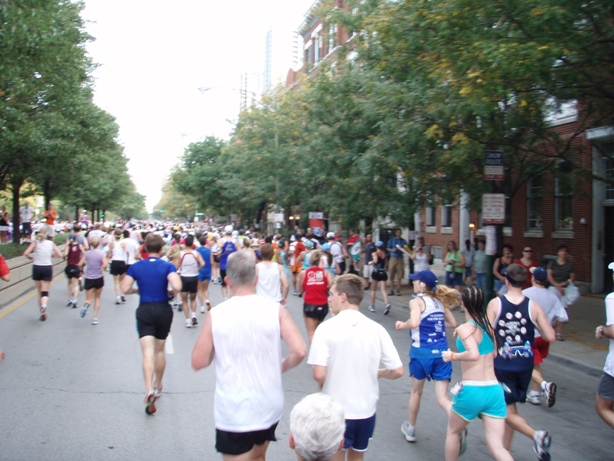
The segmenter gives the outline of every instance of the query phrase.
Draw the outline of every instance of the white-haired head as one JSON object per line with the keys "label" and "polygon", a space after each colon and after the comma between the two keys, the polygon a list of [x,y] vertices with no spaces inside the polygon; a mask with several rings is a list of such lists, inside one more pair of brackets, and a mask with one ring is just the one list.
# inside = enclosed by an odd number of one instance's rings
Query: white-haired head
{"label": "white-haired head", "polygon": [[329,396],[321,393],[307,395],[293,407],[290,417],[290,445],[303,461],[329,461],[343,446],[343,438],[345,430],[345,419],[342,407]]}

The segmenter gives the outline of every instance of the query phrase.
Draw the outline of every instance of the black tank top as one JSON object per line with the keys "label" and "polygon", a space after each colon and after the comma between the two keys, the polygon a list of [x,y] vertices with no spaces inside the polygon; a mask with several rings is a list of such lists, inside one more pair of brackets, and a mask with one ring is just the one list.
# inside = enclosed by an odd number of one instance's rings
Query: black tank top
{"label": "black tank top", "polygon": [[[500,343],[505,345],[499,349],[495,362],[495,367],[500,369],[511,370],[522,370],[533,367],[533,359],[532,346],[534,341],[535,331],[535,327],[530,315],[529,306],[530,301],[527,297],[518,305],[512,303],[504,296],[500,296],[501,306],[501,310],[497,318],[494,328]],[[508,358],[504,358],[507,354]]]}

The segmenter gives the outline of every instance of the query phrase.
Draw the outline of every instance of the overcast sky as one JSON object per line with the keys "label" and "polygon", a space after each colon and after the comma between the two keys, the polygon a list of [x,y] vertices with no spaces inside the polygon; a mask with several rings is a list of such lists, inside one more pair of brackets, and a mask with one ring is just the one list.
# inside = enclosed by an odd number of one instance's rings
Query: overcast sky
{"label": "overcast sky", "polygon": [[[95,104],[114,115],[120,128],[120,141],[129,160],[129,171],[139,192],[147,197],[147,206],[150,211],[161,198],[161,188],[169,172],[188,144],[209,135],[227,137],[232,126],[228,119],[236,120],[240,100],[239,91],[241,75],[247,73],[254,81],[261,76],[264,65],[265,36],[268,29],[273,26],[274,37],[289,37],[290,32],[297,29],[314,0],[176,0],[172,2],[157,0],[85,0],[86,8],[82,15],[89,23],[86,30],[97,40],[87,46],[90,56],[100,66],[95,72]],[[288,69],[292,64],[291,53],[280,52],[286,56],[273,55],[277,61],[286,60]],[[210,87],[210,91],[199,92],[198,87]]]}

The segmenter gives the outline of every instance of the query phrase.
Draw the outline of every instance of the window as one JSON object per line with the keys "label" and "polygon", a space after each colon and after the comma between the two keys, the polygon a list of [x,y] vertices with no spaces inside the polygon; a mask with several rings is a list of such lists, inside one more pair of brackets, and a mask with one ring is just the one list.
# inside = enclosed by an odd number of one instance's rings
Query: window
{"label": "window", "polygon": [[436,222],[435,209],[434,207],[427,207],[426,210],[426,226],[431,227],[432,227],[436,226]]}
{"label": "window", "polygon": [[541,175],[530,179],[527,184],[527,230],[542,230],[542,209],[543,187],[543,179]]}
{"label": "window", "polygon": [[338,27],[335,23],[329,27],[328,42],[328,51],[329,53],[335,49],[337,45],[337,37]]}
{"label": "window", "polygon": [[[614,181],[614,162],[613,158],[614,154],[614,143],[609,143],[601,146],[600,149],[606,157],[603,157],[604,161],[604,167],[605,175],[606,179],[610,181]],[[614,184],[610,182],[605,182],[605,200],[614,200]]]}
{"label": "window", "polygon": [[452,206],[448,205],[446,205],[442,207],[442,227],[452,227]]}
{"label": "window", "polygon": [[572,166],[571,162],[563,161],[557,167],[555,178],[555,230],[562,231],[573,231],[573,179]]}

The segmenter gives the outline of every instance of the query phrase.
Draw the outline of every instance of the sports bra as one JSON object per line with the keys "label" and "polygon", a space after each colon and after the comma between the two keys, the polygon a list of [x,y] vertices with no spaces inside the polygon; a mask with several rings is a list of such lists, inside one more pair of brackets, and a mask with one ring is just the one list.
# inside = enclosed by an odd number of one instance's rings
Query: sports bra
{"label": "sports bra", "polygon": [[[494,344],[492,340],[482,327],[478,325],[475,321],[471,320],[467,322],[478,326],[482,332],[482,339],[478,345],[478,350],[480,355],[485,355],[494,352]],[[466,351],[465,347],[460,338],[458,336],[456,339],[456,345],[459,353]]]}

